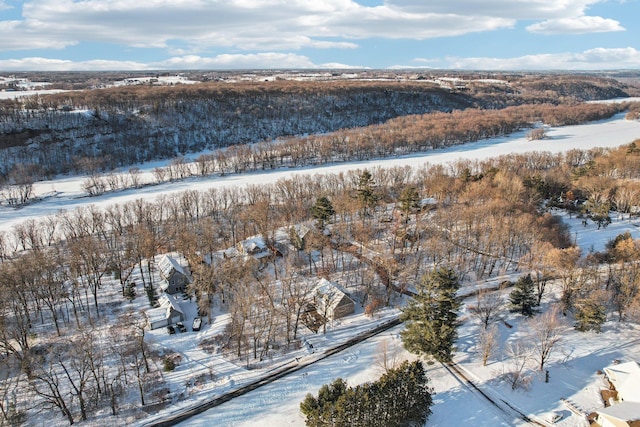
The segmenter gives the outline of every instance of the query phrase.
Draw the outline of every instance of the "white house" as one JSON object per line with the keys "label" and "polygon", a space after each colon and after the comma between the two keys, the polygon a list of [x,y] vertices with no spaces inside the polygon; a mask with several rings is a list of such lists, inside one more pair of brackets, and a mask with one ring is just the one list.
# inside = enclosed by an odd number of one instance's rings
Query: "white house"
{"label": "white house", "polygon": [[640,366],[636,361],[611,365],[604,368],[604,372],[610,383],[615,389],[617,393],[617,402],[597,411],[596,423],[602,427],[640,427]]}
{"label": "white house", "polygon": [[158,299],[159,307],[148,310],[146,313],[150,328],[152,330],[176,323],[185,320],[184,312],[179,303],[173,295],[164,294]]}

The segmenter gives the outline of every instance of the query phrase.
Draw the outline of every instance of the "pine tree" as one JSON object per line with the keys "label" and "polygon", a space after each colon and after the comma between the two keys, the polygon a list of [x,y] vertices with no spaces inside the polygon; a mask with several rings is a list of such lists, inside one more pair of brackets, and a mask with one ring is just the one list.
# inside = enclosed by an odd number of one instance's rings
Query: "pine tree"
{"label": "pine tree", "polygon": [[575,312],[576,323],[575,328],[580,331],[586,331],[593,330],[599,333],[602,325],[606,320],[606,307],[601,303],[592,299],[588,299],[576,304],[576,314]]}
{"label": "pine tree", "polygon": [[417,294],[402,311],[401,320],[406,322],[406,329],[400,333],[406,350],[419,354],[425,354],[430,355],[440,362],[450,362],[457,337],[457,319],[460,302],[456,294],[459,287],[459,281],[453,270],[445,268],[439,268],[424,276],[417,286]]}
{"label": "pine tree", "polygon": [[318,221],[318,229],[323,230],[326,222],[330,220],[333,215],[335,215],[335,211],[330,201],[326,196],[322,196],[317,199],[315,204],[311,208],[311,213],[313,217]]}
{"label": "pine tree", "polygon": [[419,207],[419,194],[414,186],[406,186],[403,190],[399,197],[400,207],[401,211],[405,217],[405,222],[408,221],[410,213],[415,210]]}
{"label": "pine tree", "polygon": [[530,316],[533,315],[533,308],[536,304],[537,300],[535,294],[535,286],[530,274],[529,275],[520,277],[514,285],[514,288],[510,294],[510,302],[512,307],[512,311],[517,311],[526,316]]}
{"label": "pine tree", "polygon": [[336,406],[338,401],[347,391],[347,384],[343,379],[337,378],[333,383],[324,385],[320,388],[317,399],[309,392],[303,401],[300,405],[301,412],[306,416],[306,425],[310,427],[318,427],[330,425],[328,420],[333,420],[336,415]]}
{"label": "pine tree", "polygon": [[300,405],[301,411],[306,417],[306,425],[310,427],[331,426],[370,427],[398,427],[410,425],[424,425],[431,412],[433,390],[429,385],[422,362],[418,360],[413,362],[404,361],[398,368],[391,369],[377,381],[348,388],[343,380],[337,379],[331,384],[322,386],[317,398],[309,394]]}
{"label": "pine tree", "polygon": [[370,172],[365,169],[359,177],[356,189],[357,198],[360,203],[362,210],[362,215],[363,219],[369,215],[369,210],[372,209],[380,198],[376,190],[375,182]]}

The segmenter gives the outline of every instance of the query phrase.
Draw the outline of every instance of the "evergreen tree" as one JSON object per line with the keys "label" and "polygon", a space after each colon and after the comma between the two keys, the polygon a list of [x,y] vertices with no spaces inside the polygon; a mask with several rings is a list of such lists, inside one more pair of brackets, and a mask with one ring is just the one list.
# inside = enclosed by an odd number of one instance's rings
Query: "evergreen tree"
{"label": "evergreen tree", "polygon": [[407,222],[409,218],[410,213],[415,210],[419,207],[419,194],[414,186],[406,186],[403,190],[399,197],[400,207],[401,211],[405,217],[405,222]]}
{"label": "evergreen tree", "polygon": [[576,322],[575,328],[580,331],[586,331],[593,330],[599,333],[602,325],[606,320],[606,310],[604,305],[597,301],[591,299],[587,299],[576,305],[578,306],[575,314]]}
{"label": "evergreen tree", "polygon": [[430,387],[421,361],[405,362],[395,369],[391,369],[377,381],[347,388],[343,380],[337,379],[331,385],[322,385],[317,398],[309,393],[300,406],[301,411],[306,417],[306,425],[310,427],[331,426],[358,427],[398,427],[410,425],[424,425],[431,412],[432,398],[433,391]]}
{"label": "evergreen tree", "polygon": [[450,362],[457,337],[457,319],[460,302],[456,294],[459,287],[459,281],[453,270],[445,268],[439,268],[424,276],[417,286],[417,293],[403,310],[401,320],[406,321],[406,328],[401,334],[404,346],[409,351],[419,354],[425,354],[430,355],[440,362]]}
{"label": "evergreen tree", "polygon": [[529,275],[520,277],[514,285],[514,288],[510,294],[510,302],[512,307],[512,311],[517,311],[524,315],[529,316],[533,315],[533,308],[536,304],[537,301],[535,293],[535,286],[530,274]]}
{"label": "evergreen tree", "polygon": [[369,215],[369,210],[372,209],[380,198],[376,190],[375,182],[370,172],[365,169],[359,177],[356,189],[356,196],[361,205],[363,218]]}
{"label": "evergreen tree", "polygon": [[323,230],[326,222],[330,220],[333,215],[335,215],[335,211],[330,201],[326,196],[322,196],[317,199],[315,204],[311,208],[311,213],[314,219],[318,220],[318,229]]}
{"label": "evergreen tree", "polygon": [[317,398],[310,393],[308,393],[303,401],[300,405],[301,412],[306,416],[306,425],[310,427],[319,427],[333,425],[332,421],[336,415],[336,405],[340,397],[346,393],[347,389],[347,384],[343,379],[339,378],[332,383],[323,385],[320,389]]}

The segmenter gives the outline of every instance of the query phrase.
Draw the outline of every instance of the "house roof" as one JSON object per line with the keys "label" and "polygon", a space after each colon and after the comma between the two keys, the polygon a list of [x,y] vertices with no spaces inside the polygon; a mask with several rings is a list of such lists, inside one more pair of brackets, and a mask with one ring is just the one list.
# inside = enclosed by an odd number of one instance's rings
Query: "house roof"
{"label": "house roof", "polygon": [[162,275],[166,278],[170,275],[172,270],[175,270],[183,275],[188,277],[184,268],[173,256],[168,255],[164,254],[158,262],[158,266]]}
{"label": "house roof", "polygon": [[158,299],[158,301],[161,307],[166,308],[171,308],[183,314],[184,314],[184,312],[177,300],[174,296],[166,295],[168,294],[162,294]]}
{"label": "house roof", "polygon": [[339,306],[345,299],[352,301],[336,284],[324,278],[321,278],[316,285],[313,292],[322,298],[328,309],[332,310]]}
{"label": "house roof", "polygon": [[168,318],[168,311],[167,309],[163,307],[158,307],[160,308],[153,308],[146,311],[146,313],[149,323],[153,325],[153,324],[164,320]]}
{"label": "house roof", "polygon": [[148,319],[150,323],[153,323],[167,319],[171,316],[171,311],[172,309],[184,315],[184,312],[177,300],[174,297],[164,294],[158,298],[159,307],[147,310],[146,314]]}
{"label": "house roof", "polygon": [[251,253],[252,251],[259,250],[267,248],[267,246],[263,236],[257,235],[246,239],[240,242],[240,246],[241,245],[245,253]]}
{"label": "house roof", "polygon": [[629,422],[634,421],[640,421],[640,402],[622,402],[617,404],[597,410],[598,414],[601,414],[607,417],[613,418]]}
{"label": "house roof", "polygon": [[640,366],[636,361],[629,362],[605,367],[604,370],[609,380],[614,386],[621,400],[628,402],[636,402],[640,403]]}

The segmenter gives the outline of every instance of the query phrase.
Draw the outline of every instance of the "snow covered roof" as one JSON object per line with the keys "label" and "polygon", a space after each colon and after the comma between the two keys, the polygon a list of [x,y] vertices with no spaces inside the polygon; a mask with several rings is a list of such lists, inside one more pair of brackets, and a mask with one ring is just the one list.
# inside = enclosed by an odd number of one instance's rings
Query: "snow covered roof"
{"label": "snow covered roof", "polygon": [[157,323],[162,321],[168,318],[168,312],[167,308],[163,307],[154,308],[147,310],[146,314],[149,322],[152,326]]}
{"label": "snow covered roof", "polygon": [[640,403],[636,402],[624,402],[617,404],[597,410],[599,414],[625,421],[636,421],[640,420]]}
{"label": "snow covered roof", "polygon": [[176,299],[176,297],[165,294],[164,294],[159,297],[158,301],[161,307],[168,308],[172,308],[177,311],[184,314],[184,312]]}
{"label": "snow covered roof", "polygon": [[151,309],[146,312],[148,320],[152,324],[165,319],[169,318],[171,314],[171,309],[181,313],[184,315],[184,312],[180,305],[174,297],[164,294],[158,298],[159,307]]}
{"label": "snow covered roof", "polygon": [[262,235],[257,235],[246,239],[240,242],[241,247],[245,253],[252,253],[266,249],[267,249],[267,245]]}
{"label": "snow covered roof", "polygon": [[238,254],[234,255],[233,251],[230,249],[224,252],[227,257],[236,256],[242,254],[250,255],[256,258],[259,258],[271,255],[269,249],[263,236],[257,235],[246,239],[238,243],[236,247]]}
{"label": "snow covered roof", "polygon": [[166,278],[170,276],[172,269],[188,277],[183,267],[173,256],[165,254],[161,258],[158,263],[158,266],[162,275]]}
{"label": "snow covered roof", "polygon": [[331,310],[335,309],[343,300],[345,298],[351,299],[335,284],[324,278],[321,278],[316,285],[314,289],[314,293],[319,296],[328,309]]}
{"label": "snow covered roof", "polygon": [[620,399],[626,402],[636,402],[640,403],[640,366],[636,361],[629,362],[610,366],[604,368],[604,371],[610,381],[614,386]]}

